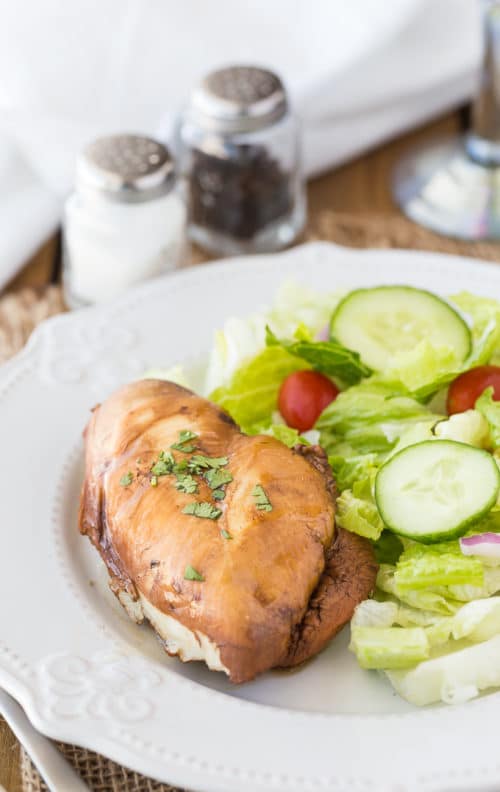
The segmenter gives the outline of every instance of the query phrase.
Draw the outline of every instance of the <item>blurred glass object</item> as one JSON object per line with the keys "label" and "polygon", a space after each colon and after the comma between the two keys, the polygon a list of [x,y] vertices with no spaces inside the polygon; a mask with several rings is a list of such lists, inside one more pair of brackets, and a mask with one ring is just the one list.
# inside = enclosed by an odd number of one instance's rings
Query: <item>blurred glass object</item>
{"label": "blurred glass object", "polygon": [[496,0],[482,0],[484,48],[483,62],[478,89],[472,107],[470,131],[464,136],[434,142],[411,152],[399,163],[395,171],[393,185],[394,195],[403,212],[412,220],[439,233],[467,240],[500,239],[500,2]]}

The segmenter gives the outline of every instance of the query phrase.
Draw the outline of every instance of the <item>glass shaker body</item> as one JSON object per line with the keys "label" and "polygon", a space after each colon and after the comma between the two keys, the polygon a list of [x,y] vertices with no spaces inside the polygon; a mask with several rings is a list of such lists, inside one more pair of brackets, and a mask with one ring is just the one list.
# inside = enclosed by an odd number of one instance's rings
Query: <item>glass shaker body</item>
{"label": "glass shaker body", "polygon": [[[130,174],[126,174],[126,184],[122,187],[109,163],[105,175],[96,171],[101,163],[93,158],[78,170],[75,192],[70,195],[65,204],[63,227],[63,277],[66,302],[73,308],[109,300],[138,283],[178,267],[185,251],[186,210],[182,197],[176,188],[172,171],[166,179],[166,171],[155,179],[142,180],[139,173],[134,183]],[[106,157],[116,170],[119,162],[113,148],[107,148]],[[132,166],[144,171],[144,166],[140,164],[140,147]],[[110,190],[109,183],[115,188]]]}
{"label": "glass shaker body", "polygon": [[[300,131],[298,120],[291,111],[283,91],[281,105],[277,112],[258,117],[226,120],[217,118],[217,106],[212,117],[188,108],[178,127],[177,145],[181,171],[184,177],[191,239],[210,251],[229,254],[273,251],[285,247],[295,239],[304,226],[306,210],[305,189],[301,166]],[[241,113],[241,104],[234,110]],[[246,69],[251,72],[260,70]]]}

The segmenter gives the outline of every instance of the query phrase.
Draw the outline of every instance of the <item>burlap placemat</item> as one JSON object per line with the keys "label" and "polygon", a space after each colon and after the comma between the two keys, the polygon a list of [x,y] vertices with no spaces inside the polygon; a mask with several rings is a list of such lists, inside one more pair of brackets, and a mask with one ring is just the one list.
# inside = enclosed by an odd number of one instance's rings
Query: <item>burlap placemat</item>
{"label": "burlap placemat", "polygon": [[[500,245],[492,243],[467,243],[440,237],[402,218],[362,214],[358,216],[325,211],[318,214],[304,235],[304,240],[323,239],[353,247],[390,247],[420,249],[460,254],[500,262]],[[42,319],[64,310],[60,287],[51,286],[41,292],[25,289],[0,299],[0,363],[5,360],[21,348],[34,328]],[[71,745],[59,744],[59,748],[91,789],[97,792],[182,792],[177,789],[154,781],[122,767],[100,755]],[[27,792],[39,792],[47,789],[23,749],[21,755],[21,769],[23,789]],[[204,257],[199,252],[195,252],[190,263],[200,263]]]}

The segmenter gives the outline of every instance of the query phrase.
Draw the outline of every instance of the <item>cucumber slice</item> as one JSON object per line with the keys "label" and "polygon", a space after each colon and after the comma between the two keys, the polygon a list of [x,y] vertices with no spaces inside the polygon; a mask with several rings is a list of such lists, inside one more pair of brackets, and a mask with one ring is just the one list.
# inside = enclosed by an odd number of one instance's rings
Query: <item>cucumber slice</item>
{"label": "cucumber slice", "polygon": [[330,334],[345,346],[359,353],[364,363],[376,371],[382,371],[388,368],[398,354],[412,350],[422,340],[427,340],[434,346],[450,346],[456,351],[457,364],[465,360],[471,349],[471,333],[465,321],[449,304],[430,292],[407,286],[383,286],[352,291],[339,303],[331,319]]}
{"label": "cucumber slice", "polygon": [[392,457],[380,468],[375,481],[375,499],[382,519],[388,528],[395,533],[425,543],[437,542],[463,535],[469,525],[487,513],[496,502],[500,488],[500,472],[492,455],[485,451],[459,442],[447,440],[429,440],[407,447]]}

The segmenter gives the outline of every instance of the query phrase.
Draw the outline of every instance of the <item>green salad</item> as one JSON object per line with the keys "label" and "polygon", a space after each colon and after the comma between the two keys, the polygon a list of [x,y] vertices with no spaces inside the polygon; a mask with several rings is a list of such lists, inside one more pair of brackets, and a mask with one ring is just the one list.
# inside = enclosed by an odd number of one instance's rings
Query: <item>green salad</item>
{"label": "green salad", "polygon": [[290,282],[282,286],[272,307],[255,315],[230,318],[216,334],[212,350],[202,367],[155,370],[146,375],[170,379],[184,385],[224,407],[247,434],[269,433],[292,448],[298,442],[321,445],[327,454],[337,485],[336,524],[372,542],[379,568],[374,597],[359,604],[351,622],[351,649],[362,667],[384,673],[401,696],[415,704],[464,701],[500,684],[500,401],[500,325],[500,302],[464,292],[443,298],[424,290],[399,285],[357,289],[347,293],[315,293]]}

